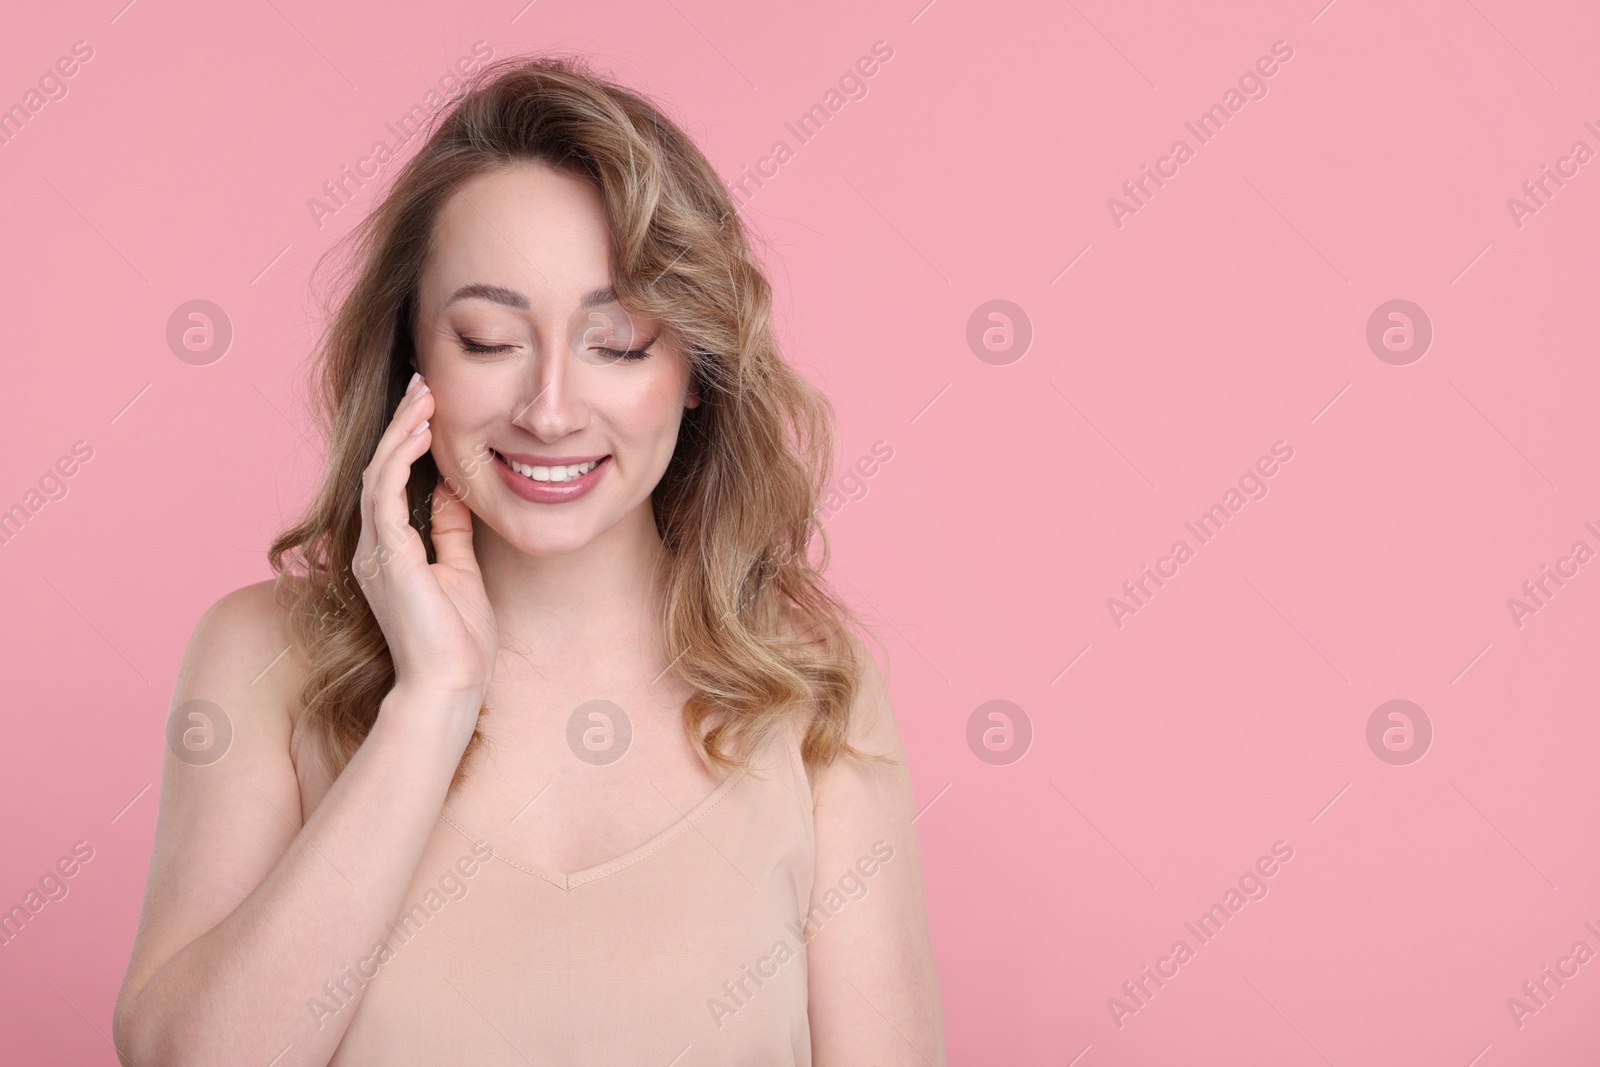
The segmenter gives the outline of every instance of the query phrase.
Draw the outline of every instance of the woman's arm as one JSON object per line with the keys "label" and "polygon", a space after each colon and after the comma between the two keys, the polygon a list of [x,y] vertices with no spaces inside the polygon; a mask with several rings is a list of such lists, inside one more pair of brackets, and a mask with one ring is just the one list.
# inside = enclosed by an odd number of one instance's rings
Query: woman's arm
{"label": "woman's arm", "polygon": [[853,711],[847,739],[858,749],[891,757],[897,765],[870,764],[845,756],[817,773],[813,783],[816,849],[816,871],[808,923],[809,1013],[813,1060],[816,1067],[944,1065],[945,1056],[937,979],[928,928],[915,835],[913,795],[900,738],[884,682],[868,650],[857,641],[856,652],[865,669]]}
{"label": "woman's arm", "polygon": [[341,978],[386,937],[442,804],[462,747],[457,723],[477,710],[452,707],[451,697],[390,692],[371,733],[310,818],[302,823],[298,784],[289,749],[294,673],[283,661],[268,669],[290,643],[268,581],[225,596],[202,617],[191,638],[175,687],[173,706],[201,698],[221,706],[233,725],[232,743],[220,761],[195,766],[167,752],[154,850],[137,939],[114,1013],[113,1038],[122,1062],[131,1067],[273,1063],[275,1067],[328,1064],[354,1012],[354,1004],[320,1020],[308,1005],[312,997],[330,1000],[323,983]]}

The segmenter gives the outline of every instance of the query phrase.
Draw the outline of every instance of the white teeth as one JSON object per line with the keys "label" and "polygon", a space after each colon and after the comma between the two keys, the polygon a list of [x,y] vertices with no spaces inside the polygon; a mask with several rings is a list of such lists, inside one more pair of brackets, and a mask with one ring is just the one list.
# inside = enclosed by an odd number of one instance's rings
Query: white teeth
{"label": "white teeth", "polygon": [[576,465],[548,467],[542,466],[531,466],[507,459],[505,463],[518,473],[533,480],[544,482],[564,482],[573,480],[591,471],[600,462],[598,460]]}

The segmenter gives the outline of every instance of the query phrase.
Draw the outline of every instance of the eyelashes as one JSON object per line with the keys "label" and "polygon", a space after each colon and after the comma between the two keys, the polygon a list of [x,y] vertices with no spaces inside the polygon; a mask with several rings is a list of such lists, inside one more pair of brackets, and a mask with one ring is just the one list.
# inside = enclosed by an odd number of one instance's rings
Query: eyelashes
{"label": "eyelashes", "polygon": [[471,340],[458,334],[458,339],[463,351],[474,354],[490,354],[504,351],[513,346],[507,345],[487,346]]}
{"label": "eyelashes", "polygon": [[[656,342],[657,338],[653,338],[637,349],[615,349],[599,347],[590,350],[607,356],[616,361],[637,361],[648,357],[648,351]],[[508,351],[516,346],[510,345],[485,345],[458,334],[458,339],[464,352],[471,354],[494,354]]]}
{"label": "eyelashes", "polygon": [[653,338],[652,341],[637,349],[621,350],[605,348],[592,349],[608,356],[615,360],[624,361],[634,361],[643,359],[648,356],[648,349],[655,343]]}

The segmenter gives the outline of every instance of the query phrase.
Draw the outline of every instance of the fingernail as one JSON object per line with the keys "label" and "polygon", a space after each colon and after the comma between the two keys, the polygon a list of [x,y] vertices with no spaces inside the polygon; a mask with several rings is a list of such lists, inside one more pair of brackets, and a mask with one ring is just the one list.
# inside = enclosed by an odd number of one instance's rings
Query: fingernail
{"label": "fingernail", "polygon": [[429,425],[429,420],[423,420],[418,426],[413,429],[408,436],[415,437],[424,431]]}
{"label": "fingernail", "polygon": [[407,386],[405,392],[408,396],[414,388],[421,377],[420,372],[414,373]]}
{"label": "fingernail", "polygon": [[419,396],[430,391],[429,387],[425,382],[417,389],[417,395]]}

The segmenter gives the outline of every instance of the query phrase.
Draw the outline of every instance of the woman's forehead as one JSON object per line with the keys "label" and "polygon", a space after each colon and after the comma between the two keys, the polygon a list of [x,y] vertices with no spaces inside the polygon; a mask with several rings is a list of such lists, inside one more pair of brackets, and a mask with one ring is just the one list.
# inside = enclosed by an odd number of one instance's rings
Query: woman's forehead
{"label": "woman's forehead", "polygon": [[[462,287],[479,286],[500,290],[501,298],[519,293],[528,306],[518,309],[537,312],[546,307],[569,311],[574,305],[595,306],[615,300],[595,297],[611,283],[609,230],[598,191],[587,181],[541,164],[530,163],[479,174],[453,193],[438,217],[422,279],[424,305],[440,308],[458,299]],[[497,301],[515,307],[515,298]]]}

